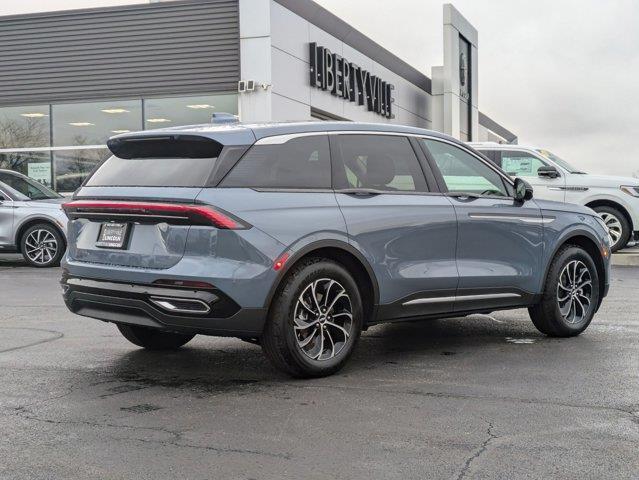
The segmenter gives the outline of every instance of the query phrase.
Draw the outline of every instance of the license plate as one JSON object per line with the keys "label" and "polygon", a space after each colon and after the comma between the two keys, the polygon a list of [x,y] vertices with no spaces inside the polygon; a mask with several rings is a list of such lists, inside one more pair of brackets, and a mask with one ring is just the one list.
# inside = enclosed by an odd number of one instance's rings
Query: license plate
{"label": "license plate", "polygon": [[104,223],[101,227],[96,246],[101,248],[124,249],[127,247],[127,239],[129,228],[129,224],[125,223]]}

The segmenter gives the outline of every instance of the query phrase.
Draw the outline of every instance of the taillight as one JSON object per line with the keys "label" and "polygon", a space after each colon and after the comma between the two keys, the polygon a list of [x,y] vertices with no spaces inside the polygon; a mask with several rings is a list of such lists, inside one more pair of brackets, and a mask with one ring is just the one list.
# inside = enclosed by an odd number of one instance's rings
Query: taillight
{"label": "taillight", "polygon": [[67,216],[71,219],[81,218],[106,220],[117,219],[139,221],[165,221],[171,223],[181,223],[201,225],[210,225],[220,229],[246,229],[252,226],[227,212],[210,205],[161,203],[150,202],[75,200],[62,205]]}

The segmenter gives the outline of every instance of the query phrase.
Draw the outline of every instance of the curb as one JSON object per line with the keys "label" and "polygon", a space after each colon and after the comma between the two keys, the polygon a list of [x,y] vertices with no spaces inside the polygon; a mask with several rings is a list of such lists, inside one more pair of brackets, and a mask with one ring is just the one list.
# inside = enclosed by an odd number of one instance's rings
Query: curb
{"label": "curb", "polygon": [[612,255],[612,266],[639,266],[639,253],[633,253],[616,253]]}

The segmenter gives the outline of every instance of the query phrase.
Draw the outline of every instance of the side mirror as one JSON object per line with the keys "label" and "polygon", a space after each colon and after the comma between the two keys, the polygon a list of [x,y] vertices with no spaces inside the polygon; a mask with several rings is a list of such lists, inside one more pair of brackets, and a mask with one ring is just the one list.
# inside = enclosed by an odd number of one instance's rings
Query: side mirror
{"label": "side mirror", "polygon": [[558,170],[553,166],[542,166],[538,168],[537,173],[539,177],[554,178],[556,178],[560,176]]}
{"label": "side mirror", "polygon": [[520,178],[516,178],[514,184],[514,196],[515,200],[521,202],[533,199],[533,188],[529,183],[524,180]]}

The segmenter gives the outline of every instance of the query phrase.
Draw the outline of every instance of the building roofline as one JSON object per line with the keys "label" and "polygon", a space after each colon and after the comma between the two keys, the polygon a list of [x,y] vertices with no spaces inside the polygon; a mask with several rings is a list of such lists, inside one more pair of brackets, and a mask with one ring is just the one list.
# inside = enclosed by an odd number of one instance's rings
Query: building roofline
{"label": "building roofline", "polygon": [[206,3],[216,3],[218,0],[173,0],[164,2],[148,3],[137,3],[122,5],[99,7],[92,7],[77,9],[64,9],[9,15],[0,15],[0,23],[15,20],[22,20],[44,18],[49,18],[59,16],[68,16],[92,13],[139,10],[162,6],[169,7],[183,5],[200,5]]}
{"label": "building roofline", "polygon": [[365,35],[331,12],[311,0],[273,0],[277,3],[357,50],[431,95],[432,87],[430,78]]}
{"label": "building roofline", "polygon": [[505,139],[507,142],[512,143],[516,142],[518,138],[516,134],[513,133],[480,111],[479,114],[479,124],[490,130]]}

